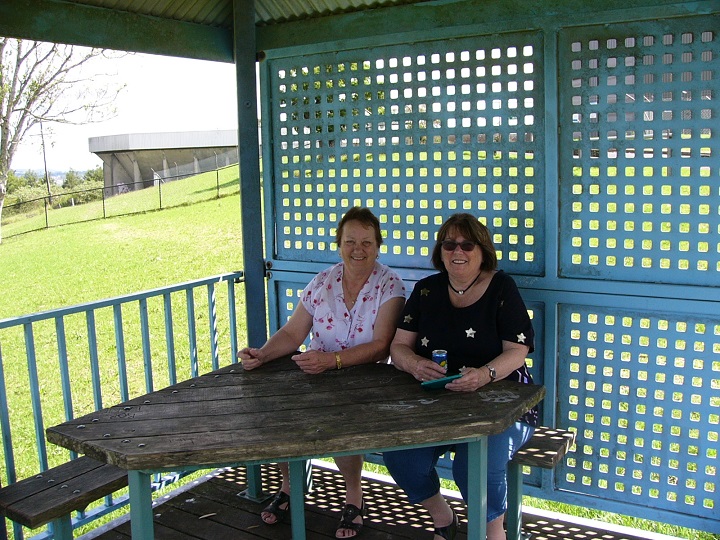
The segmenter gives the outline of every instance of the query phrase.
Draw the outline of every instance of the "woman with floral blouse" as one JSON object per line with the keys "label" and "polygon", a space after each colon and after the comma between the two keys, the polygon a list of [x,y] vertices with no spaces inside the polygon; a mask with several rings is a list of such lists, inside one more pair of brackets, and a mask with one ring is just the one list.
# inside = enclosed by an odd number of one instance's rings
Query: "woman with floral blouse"
{"label": "woman with floral blouse", "polygon": [[[319,374],[328,370],[387,360],[397,318],[405,302],[405,287],[403,281],[393,270],[377,261],[382,240],[379,220],[366,208],[353,207],[345,214],[338,225],[336,240],[342,261],[316,275],[301,293],[300,302],[289,320],[260,348],[245,347],[237,354],[246,370],[255,369],[272,360],[295,352],[310,334],[310,343],[307,350],[292,357],[300,369],[309,374]],[[336,538],[350,538],[359,534],[362,526],[364,510],[361,476],[363,455],[354,455],[334,458],[346,484],[346,499],[336,534]],[[282,479],[281,489],[260,515],[265,524],[274,525],[288,514],[290,486],[287,463],[281,463]]]}

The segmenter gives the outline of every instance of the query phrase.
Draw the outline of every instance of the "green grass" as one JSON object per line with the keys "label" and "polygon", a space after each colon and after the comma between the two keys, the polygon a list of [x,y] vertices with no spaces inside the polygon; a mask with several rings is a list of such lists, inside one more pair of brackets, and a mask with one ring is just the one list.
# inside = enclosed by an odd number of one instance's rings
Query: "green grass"
{"label": "green grass", "polygon": [[[5,283],[0,301],[0,319],[135,292],[242,269],[242,253],[239,197],[235,195],[183,207],[56,227],[8,238],[0,246],[0,267]],[[59,213],[74,208],[55,211]]]}
{"label": "green grass", "polygon": [[[9,238],[0,245],[0,271],[6,280],[0,302],[0,319],[146,290],[213,275],[242,269],[241,229],[239,196],[235,195],[165,210],[57,227]],[[526,505],[694,540],[713,540],[719,536],[688,529],[579,507],[526,498]],[[3,335],[3,354],[5,359],[17,358],[19,363],[25,362],[22,341],[7,340]],[[147,191],[124,195],[129,202],[117,200],[118,205],[135,208],[142,204],[141,195],[149,196]],[[384,468],[371,465],[365,465],[376,472],[387,474]],[[27,436],[27,447],[35,447],[31,432]],[[32,470],[34,463],[19,464],[18,468]],[[239,342],[243,343],[245,328],[240,328]],[[32,461],[34,456],[28,453],[18,457]],[[456,489],[451,482],[444,482],[444,488]],[[142,380],[142,372],[137,372],[134,377]],[[27,392],[19,384],[16,392]],[[241,327],[245,324],[239,311]],[[50,363],[56,363],[56,358],[48,358]],[[197,186],[191,192],[201,191]]]}
{"label": "green grass", "polygon": [[[0,296],[0,319],[8,318],[166,286],[242,269],[242,258],[239,196],[235,195],[188,206],[161,211],[57,227],[11,238],[0,244],[0,270],[7,281]],[[24,417],[29,406],[26,392],[27,371],[25,365],[22,328],[2,331],[2,349],[14,417]],[[82,400],[80,395],[90,395],[87,364],[87,345],[84,339],[84,318],[78,316],[67,322],[68,345],[75,396],[79,402],[77,414],[92,406],[91,400]],[[36,329],[36,343],[39,371],[48,378],[47,384],[57,384],[57,349],[47,336],[53,335],[52,320]],[[117,372],[112,331],[108,313],[98,317],[98,345],[104,377],[110,382]],[[131,390],[145,387],[142,366],[135,365],[142,357],[139,340],[128,333],[126,340],[127,355],[130,363]],[[162,336],[162,305],[148,303],[153,330]],[[177,325],[176,340],[182,344],[186,330],[184,310],[174,312]],[[117,384],[113,380],[103,396],[107,404],[117,400]],[[207,365],[209,342],[198,339],[198,353]],[[196,315],[206,316],[206,300],[201,293],[196,300]],[[124,314],[126,329],[133,326],[138,310],[129,309]],[[28,439],[30,448],[34,447],[32,430],[25,433],[14,431],[15,440]],[[23,452],[21,459],[29,458],[30,464],[18,463],[18,470],[33,470],[35,459]],[[240,308],[239,339],[244,339],[244,322]],[[50,405],[43,410],[47,416],[55,413]],[[178,345],[178,354],[188,353]],[[54,393],[49,392],[43,396],[49,400]],[[225,287],[218,287],[219,296]]]}
{"label": "green grass", "polygon": [[234,166],[208,172],[186,179],[163,183],[157,186],[130,192],[125,194],[74,206],[48,210],[47,215],[42,208],[37,208],[25,214],[7,215],[3,213],[3,239],[11,238],[15,235],[47,228],[93,220],[151,211],[196,203],[238,193],[238,166]]}
{"label": "green grass", "polygon": [[[161,287],[242,269],[241,222],[236,170],[234,195],[164,210],[71,224],[7,238],[0,246],[0,270],[7,281],[0,296],[0,319],[4,319]],[[19,479],[35,473],[38,461],[31,422],[31,406],[27,393],[27,374],[22,328],[0,331],[17,468]],[[57,371],[57,346],[46,337],[54,332],[50,321],[36,325],[36,345],[41,384],[41,396],[46,426],[63,420],[63,411],[57,392],[47,391],[59,387]],[[92,407],[92,389],[89,377],[84,317],[68,320],[66,327],[76,415],[86,412]],[[103,382],[103,397],[105,405],[119,401],[114,343],[110,317],[98,314],[98,345]],[[140,340],[127,334],[126,339],[130,395],[144,392],[144,378]],[[189,353],[181,347],[187,334],[184,311],[175,311],[178,365],[186,366],[185,373],[179,372],[180,379],[189,375]],[[162,305],[148,302],[151,332],[162,336]],[[198,352],[201,373],[210,369],[209,343],[198,335]],[[244,298],[238,298],[238,341],[244,343]],[[48,450],[51,466],[66,459],[66,452],[49,444]],[[228,362],[228,328],[219,327],[221,353]],[[206,318],[206,294],[196,296],[196,314]],[[138,317],[136,310],[128,309],[124,314],[124,327],[133,327]],[[122,195],[133,201],[129,206],[136,207],[144,191]],[[165,362],[158,361],[155,382],[161,384]],[[218,310],[222,309],[223,286],[217,288]],[[63,212],[77,212],[78,207],[53,211],[61,219]],[[153,350],[161,359],[165,350]],[[236,290],[239,296],[244,292],[241,285]],[[200,321],[199,331],[206,329]],[[0,476],[6,482],[4,471]]]}

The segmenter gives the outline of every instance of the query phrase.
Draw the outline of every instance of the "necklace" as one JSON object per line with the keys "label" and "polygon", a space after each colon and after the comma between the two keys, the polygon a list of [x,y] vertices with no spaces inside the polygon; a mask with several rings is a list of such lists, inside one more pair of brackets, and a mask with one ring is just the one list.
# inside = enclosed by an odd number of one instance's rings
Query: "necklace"
{"label": "necklace", "polygon": [[361,291],[362,287],[356,293],[352,294],[350,288],[347,283],[343,274],[342,281],[343,294],[346,305],[351,309],[354,306]]}
{"label": "necklace", "polygon": [[482,270],[474,279],[465,289],[461,289],[459,290],[454,288],[450,281],[449,276],[448,277],[448,284],[453,291],[458,295],[462,295],[470,289],[477,281],[482,274]]}

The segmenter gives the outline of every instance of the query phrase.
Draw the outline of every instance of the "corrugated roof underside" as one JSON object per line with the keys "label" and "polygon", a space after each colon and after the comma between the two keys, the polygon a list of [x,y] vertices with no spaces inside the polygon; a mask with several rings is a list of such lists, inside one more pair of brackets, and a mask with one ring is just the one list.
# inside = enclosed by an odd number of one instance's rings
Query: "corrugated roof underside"
{"label": "corrugated roof underside", "polygon": [[[64,0],[68,3],[81,4],[138,14],[220,27],[232,27],[232,0]],[[341,13],[360,11],[375,8],[424,2],[429,0],[255,0],[256,24],[269,25],[288,21],[308,19]]]}

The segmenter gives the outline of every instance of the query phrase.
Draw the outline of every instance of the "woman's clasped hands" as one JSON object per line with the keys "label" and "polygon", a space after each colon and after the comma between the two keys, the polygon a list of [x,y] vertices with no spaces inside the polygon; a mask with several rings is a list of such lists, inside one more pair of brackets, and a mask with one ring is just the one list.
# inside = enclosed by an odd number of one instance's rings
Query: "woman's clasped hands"
{"label": "woman's clasped hands", "polygon": [[315,350],[306,350],[308,351],[293,355],[291,358],[304,373],[311,374],[319,374],[327,370],[336,368],[336,361],[333,353],[323,352]]}
{"label": "woman's clasped hands", "polygon": [[[464,367],[459,370],[462,376],[448,383],[445,387],[448,390],[460,392],[471,392],[476,390],[489,383],[491,378],[480,368],[470,368]],[[438,379],[447,376],[446,368],[443,367],[431,360],[421,358],[417,362],[413,375],[416,379],[422,382]]]}
{"label": "woman's clasped hands", "polygon": [[420,357],[419,356],[415,368],[412,374],[417,380],[422,382],[439,379],[447,375],[446,368],[431,360]]}
{"label": "woman's clasped hands", "polygon": [[[315,350],[309,350],[293,355],[291,358],[304,373],[311,374],[319,374],[330,369],[335,369],[336,363],[333,353],[324,352]],[[241,361],[243,368],[248,371],[260,367],[267,361],[266,355],[262,349],[247,347],[238,352],[238,357]]]}
{"label": "woman's clasped hands", "polygon": [[256,348],[246,347],[237,352],[237,356],[245,370],[251,370],[260,367],[265,363],[264,358],[266,356],[260,348]]}

